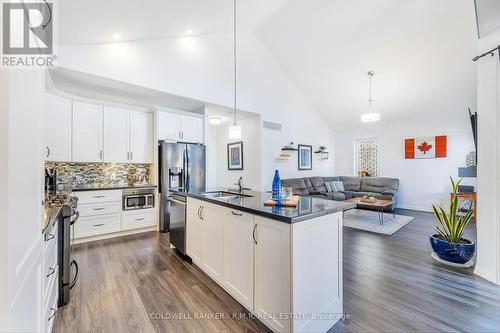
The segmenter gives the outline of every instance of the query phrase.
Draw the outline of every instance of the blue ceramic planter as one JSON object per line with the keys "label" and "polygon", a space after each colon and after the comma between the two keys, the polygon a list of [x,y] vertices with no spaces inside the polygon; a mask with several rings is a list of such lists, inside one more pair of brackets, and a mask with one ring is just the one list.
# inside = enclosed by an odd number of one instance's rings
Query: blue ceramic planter
{"label": "blue ceramic planter", "polygon": [[473,256],[475,252],[475,243],[465,239],[461,239],[467,243],[461,244],[450,243],[442,240],[436,234],[431,236],[430,237],[430,242],[433,250],[437,255],[440,259],[454,263],[463,264],[469,261]]}

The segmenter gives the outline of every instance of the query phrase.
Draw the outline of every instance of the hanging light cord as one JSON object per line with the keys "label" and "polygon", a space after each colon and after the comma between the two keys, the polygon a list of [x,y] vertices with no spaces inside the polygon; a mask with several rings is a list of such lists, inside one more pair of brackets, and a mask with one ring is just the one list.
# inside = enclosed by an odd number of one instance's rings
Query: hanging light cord
{"label": "hanging light cord", "polygon": [[369,101],[368,99],[369,105],[370,110],[373,102],[372,95],[372,78],[374,74],[373,70],[368,72],[369,80]]}
{"label": "hanging light cord", "polygon": [[234,0],[233,3],[233,49],[234,69],[234,125],[237,125],[236,120],[236,113],[237,103],[236,99],[237,83],[237,75],[236,56],[237,58],[236,51],[236,0]]}

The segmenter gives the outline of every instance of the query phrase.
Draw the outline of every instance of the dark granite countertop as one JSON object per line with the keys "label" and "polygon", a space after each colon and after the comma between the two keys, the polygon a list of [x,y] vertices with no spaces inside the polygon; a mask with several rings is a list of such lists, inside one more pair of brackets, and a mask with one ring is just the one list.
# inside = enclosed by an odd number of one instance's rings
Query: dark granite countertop
{"label": "dark granite countertop", "polygon": [[129,186],[130,185],[124,185],[102,184],[88,184],[90,185],[81,186],[77,186],[73,187],[72,191],[85,191],[106,190],[110,190],[131,189],[139,189],[156,188],[157,186],[158,185],[148,184],[141,184]]}
{"label": "dark granite countertop", "polygon": [[236,191],[225,188],[209,188],[205,190],[187,193],[172,191],[177,194],[197,199],[261,216],[290,224],[315,218],[354,208],[354,204],[341,201],[334,201],[317,197],[300,196],[299,203],[296,208],[280,207],[265,206],[264,201],[272,197],[270,193],[245,190],[241,194],[246,195],[246,197],[223,200],[205,196],[201,193],[216,191],[223,191],[240,194]]}
{"label": "dark granite countertop", "polygon": [[57,220],[62,208],[62,206],[44,206],[44,219],[43,223],[42,234],[44,234],[48,232],[50,233],[54,225],[57,221]]}

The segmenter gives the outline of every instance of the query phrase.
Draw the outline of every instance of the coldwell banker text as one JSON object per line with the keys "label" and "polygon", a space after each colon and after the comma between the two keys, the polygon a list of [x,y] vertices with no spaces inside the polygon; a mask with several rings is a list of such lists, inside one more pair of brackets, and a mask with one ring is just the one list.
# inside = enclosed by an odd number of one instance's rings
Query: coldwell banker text
{"label": "coldwell banker text", "polygon": [[44,0],[40,2],[19,3],[9,2],[4,2],[2,8],[2,34],[3,39],[2,50],[2,66],[9,67],[46,67],[54,66],[54,62],[56,58],[53,52],[53,4]]}

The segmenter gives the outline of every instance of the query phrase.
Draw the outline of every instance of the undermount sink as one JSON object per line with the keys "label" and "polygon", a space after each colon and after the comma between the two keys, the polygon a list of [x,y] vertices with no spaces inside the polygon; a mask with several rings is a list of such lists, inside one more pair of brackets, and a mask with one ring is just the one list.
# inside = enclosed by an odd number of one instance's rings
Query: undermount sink
{"label": "undermount sink", "polygon": [[227,200],[235,199],[236,198],[251,197],[250,195],[246,195],[237,193],[233,193],[224,191],[214,191],[212,192],[208,192],[202,193],[202,195],[208,197],[216,199]]}

